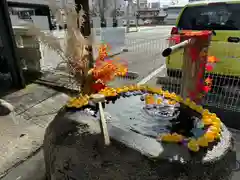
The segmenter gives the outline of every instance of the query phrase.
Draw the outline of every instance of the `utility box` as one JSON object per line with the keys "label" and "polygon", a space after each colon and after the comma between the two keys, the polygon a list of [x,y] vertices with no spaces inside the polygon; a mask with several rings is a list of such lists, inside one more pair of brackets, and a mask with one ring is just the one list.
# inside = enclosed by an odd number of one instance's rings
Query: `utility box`
{"label": "utility box", "polygon": [[40,72],[41,70],[41,66],[40,62],[41,58],[40,46],[39,42],[34,36],[27,33],[28,31],[28,27],[22,26],[13,26],[13,29],[17,46],[16,51],[23,69],[24,70],[32,72]]}

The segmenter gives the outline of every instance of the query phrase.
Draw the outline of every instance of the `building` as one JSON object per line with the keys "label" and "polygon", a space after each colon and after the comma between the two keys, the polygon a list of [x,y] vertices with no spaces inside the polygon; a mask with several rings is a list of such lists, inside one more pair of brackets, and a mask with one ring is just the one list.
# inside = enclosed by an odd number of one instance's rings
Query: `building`
{"label": "building", "polygon": [[124,16],[124,14],[126,10],[126,5],[127,5],[126,1],[122,0],[89,0],[89,6],[91,13],[92,11],[93,17],[101,16],[100,15],[100,13],[101,7],[104,11],[104,16],[107,17],[112,17],[115,10],[117,10],[117,15],[120,16]]}
{"label": "building", "polygon": [[[44,30],[54,29],[54,22],[50,11],[49,10],[49,1],[47,0],[6,0],[8,4],[11,21],[13,26],[16,26],[21,25],[25,23],[25,21],[33,22],[36,26]],[[68,6],[72,6],[75,5],[75,0],[55,0],[57,5],[61,8],[64,4]]]}
{"label": "building", "polygon": [[155,9],[159,9],[160,7],[160,2],[152,2],[150,3],[149,4],[149,8]]}
{"label": "building", "polygon": [[148,0],[139,0],[139,8],[147,8],[148,6]]}
{"label": "building", "polygon": [[175,24],[180,12],[181,12],[183,8],[186,5],[184,4],[176,4],[178,5],[173,5],[165,7],[164,6],[164,11],[166,11],[167,15],[164,21],[165,21],[165,24],[173,25]]}

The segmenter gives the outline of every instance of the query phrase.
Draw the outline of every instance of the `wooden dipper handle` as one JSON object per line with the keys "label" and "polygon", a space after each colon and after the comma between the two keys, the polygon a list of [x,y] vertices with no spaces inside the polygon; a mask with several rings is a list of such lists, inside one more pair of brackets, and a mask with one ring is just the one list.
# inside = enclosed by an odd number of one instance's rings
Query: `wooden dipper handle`
{"label": "wooden dipper handle", "polygon": [[105,99],[105,96],[101,94],[93,94],[92,96],[91,94],[92,101],[95,101],[93,102],[98,103],[100,116],[100,124],[101,130],[104,140],[104,142],[106,146],[110,145],[110,139],[107,127],[107,125],[103,109],[102,104],[102,103]]}

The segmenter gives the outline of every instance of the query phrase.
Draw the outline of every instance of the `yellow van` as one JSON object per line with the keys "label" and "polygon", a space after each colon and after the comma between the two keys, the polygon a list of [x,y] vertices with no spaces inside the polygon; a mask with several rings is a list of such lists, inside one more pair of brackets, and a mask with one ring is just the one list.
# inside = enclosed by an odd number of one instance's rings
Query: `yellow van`
{"label": "yellow van", "polygon": [[[190,3],[185,6],[177,19],[176,26],[172,29],[171,33],[172,35],[180,33],[183,30],[212,30],[217,34],[214,36],[212,36],[212,40],[209,49],[209,55],[218,57],[219,61],[214,68],[212,73],[219,75],[239,77],[240,75],[240,0],[230,1],[215,0],[213,1],[201,1]],[[182,58],[183,51],[182,50],[173,54],[167,58],[166,63],[168,70],[168,75],[173,77],[174,76],[181,76]]]}

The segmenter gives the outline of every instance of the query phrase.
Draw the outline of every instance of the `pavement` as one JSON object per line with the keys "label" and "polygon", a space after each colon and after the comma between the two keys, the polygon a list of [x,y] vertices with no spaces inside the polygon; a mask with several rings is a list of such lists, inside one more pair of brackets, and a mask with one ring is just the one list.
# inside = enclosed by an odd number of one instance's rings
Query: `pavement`
{"label": "pavement", "polygon": [[[40,150],[43,140],[45,129],[49,123],[54,117],[58,111],[66,102],[68,98],[68,95],[46,87],[39,85],[35,84],[31,84],[24,89],[13,93],[6,96],[3,99],[11,103],[14,107],[14,112],[7,116],[0,117],[1,124],[0,129],[1,134],[0,139],[1,144],[0,153],[0,178],[5,176],[5,179],[14,180],[14,179],[8,177],[8,173],[15,167],[21,167],[19,165]],[[19,177],[21,175],[15,174]]]}

